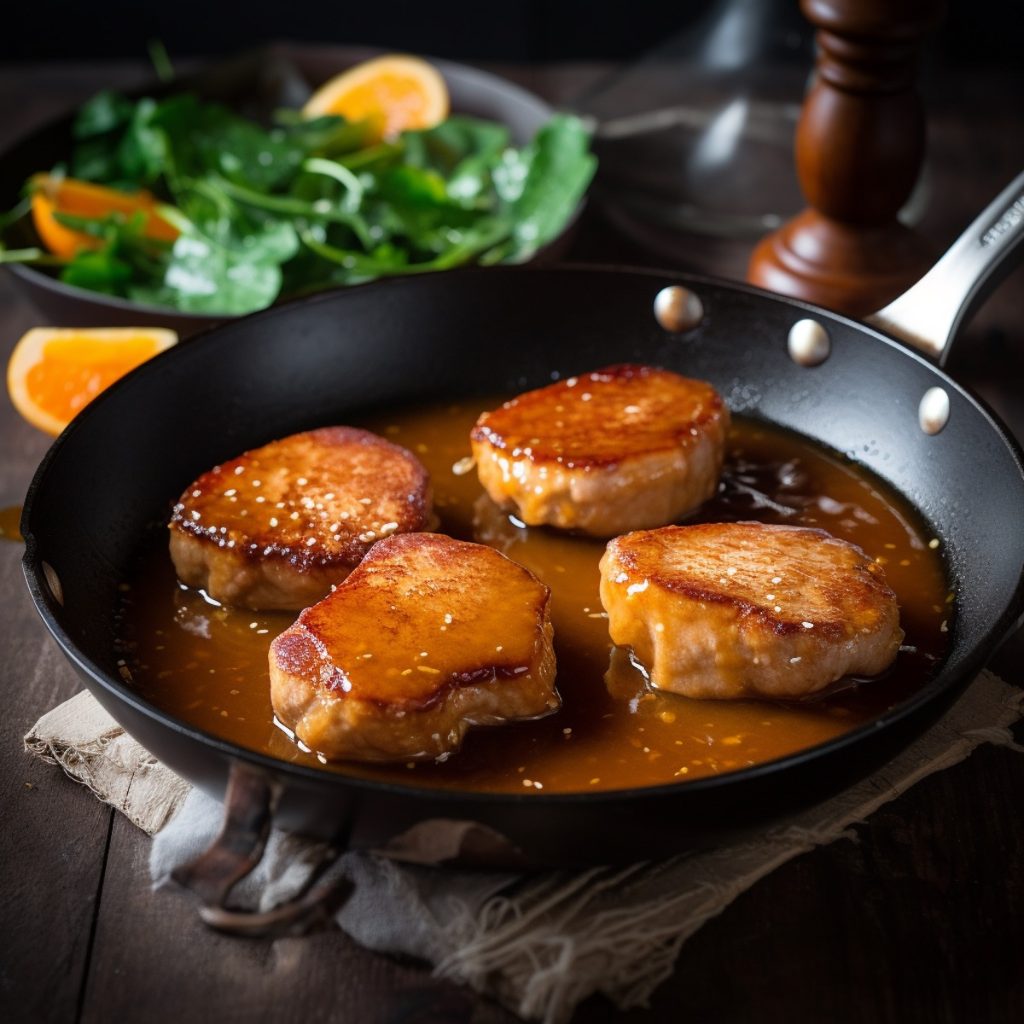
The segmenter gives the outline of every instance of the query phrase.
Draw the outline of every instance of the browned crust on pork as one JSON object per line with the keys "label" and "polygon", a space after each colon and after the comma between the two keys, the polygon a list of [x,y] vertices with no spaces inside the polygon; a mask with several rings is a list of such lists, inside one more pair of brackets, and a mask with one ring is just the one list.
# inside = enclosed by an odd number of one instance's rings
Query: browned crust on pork
{"label": "browned crust on pork", "polygon": [[699,699],[756,696],[790,699],[811,695],[845,675],[877,675],[895,659],[903,635],[896,596],[885,581],[883,571],[857,546],[817,529],[745,522],[674,527],[628,534],[611,540],[601,561],[601,601],[609,615],[609,629],[614,643],[631,647],[656,687]]}
{"label": "browned crust on pork", "polygon": [[[757,522],[738,522],[727,524],[712,523],[687,526],[667,526],[655,531],[640,531],[614,539],[609,545],[620,565],[628,570],[641,572],[653,585],[691,600],[734,606],[743,616],[753,616],[778,635],[803,634],[805,616],[783,615],[768,611],[765,602],[704,582],[699,582],[689,575],[664,570],[649,548],[648,543],[670,543],[674,536],[685,537],[689,543],[697,545],[705,538],[712,544],[718,543],[724,530],[745,535],[756,544],[762,538],[773,539],[783,535],[797,542],[806,540],[835,546],[846,562],[842,582],[829,587],[818,580],[824,599],[835,607],[854,604],[852,611],[872,612],[878,601],[896,601],[896,596],[885,580],[883,570],[859,546],[836,538],[823,529],[764,524]],[[848,618],[829,619],[814,611],[814,622],[817,635],[830,639],[840,639],[848,633]]]}
{"label": "browned crust on pork", "polygon": [[488,547],[423,533],[391,537],[378,543],[341,586],[317,605],[303,611],[296,622],[272,642],[270,656],[273,704],[280,720],[308,744],[329,757],[382,760],[439,755],[457,749],[468,727],[536,717],[557,709],[549,589],[523,567]]}
{"label": "browned crust on pork", "polygon": [[[516,459],[525,455],[534,463],[555,463],[570,469],[610,468],[627,458],[679,449],[724,418],[728,425],[728,410],[721,397],[708,382],[686,378],[667,370],[639,364],[619,364],[567,379],[517,396],[493,411],[482,413],[471,432],[471,441],[488,444]],[[605,406],[601,399],[607,384],[641,384],[653,388],[662,401],[657,412],[638,423]],[[586,392],[589,386],[599,398],[591,409],[587,404],[564,406],[564,401]],[[629,392],[624,388],[615,392],[616,400]],[[602,415],[593,415],[599,407]]]}
{"label": "browned crust on pork", "polygon": [[[288,563],[300,572],[338,567],[349,568],[357,564],[381,534],[373,528],[387,526],[389,532],[411,532],[431,525],[431,493],[429,475],[412,453],[363,429],[337,426],[299,433],[247,452],[204,473],[183,492],[171,515],[170,528],[208,547],[227,552],[240,563],[274,560]],[[380,521],[384,499],[391,517]],[[353,468],[362,471],[362,479],[352,480]],[[268,484],[275,486],[271,498],[265,493]],[[367,493],[350,493],[353,488]]]}

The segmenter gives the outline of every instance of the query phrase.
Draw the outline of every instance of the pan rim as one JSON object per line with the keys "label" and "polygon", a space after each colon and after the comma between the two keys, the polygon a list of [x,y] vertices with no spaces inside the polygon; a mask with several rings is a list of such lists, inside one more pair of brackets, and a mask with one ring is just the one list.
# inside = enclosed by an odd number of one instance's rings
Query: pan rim
{"label": "pan rim", "polygon": [[[825,742],[753,766],[702,778],[649,786],[591,791],[522,793],[422,786],[348,775],[344,771],[297,764],[251,750],[186,723],[146,700],[135,690],[106,671],[79,649],[58,621],[37,566],[37,542],[30,525],[36,497],[50,464],[73,434],[138,376],[157,372],[161,360],[208,342],[210,335],[227,335],[255,318],[260,320],[285,315],[296,305],[313,306],[372,289],[394,291],[407,287],[421,287],[425,278],[406,277],[329,290],[302,297],[203,330],[126,375],[82,411],[49,448],[34,475],[24,501],[21,528],[25,541],[23,569],[34,606],[63,652],[83,676],[151,720],[225,757],[320,788],[340,786],[445,804],[478,801],[519,806],[536,801],[552,804],[639,802],[739,786],[765,776],[788,774],[808,761],[829,759],[883,729],[890,730],[928,705],[970,683],[1024,611],[1024,564],[1005,609],[971,646],[952,673],[945,660],[935,675],[907,700],[857,728]],[[754,286],[701,275],[657,269],[583,263],[553,267],[459,268],[444,275],[475,276],[480,274],[630,276],[662,283],[696,284],[766,298],[791,310],[805,311],[845,325],[913,359],[979,412],[1012,456],[1024,480],[1024,450],[988,405],[918,352],[871,326],[806,302],[788,299]]]}

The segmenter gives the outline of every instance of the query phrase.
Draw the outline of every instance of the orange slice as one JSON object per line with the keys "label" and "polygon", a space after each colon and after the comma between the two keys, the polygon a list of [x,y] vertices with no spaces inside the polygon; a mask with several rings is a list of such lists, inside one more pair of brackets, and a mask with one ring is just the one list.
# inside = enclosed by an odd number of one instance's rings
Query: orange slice
{"label": "orange slice", "polygon": [[54,215],[58,212],[95,219],[117,211],[129,217],[140,211],[147,216],[143,231],[146,237],[171,242],[178,237],[178,230],[160,217],[155,208],[157,200],[145,190],[130,194],[76,179],[57,178],[42,174],[32,178],[33,191],[31,201],[33,223],[40,238],[49,251],[65,259],[70,259],[81,249],[97,249],[103,242],[85,233],[74,230],[58,222]]}
{"label": "orange slice", "polygon": [[35,328],[28,331],[15,346],[8,365],[7,376],[8,393],[16,409],[31,424],[55,437],[83,407],[113,382],[154,355],[174,345],[178,340],[175,331],[157,328]]}
{"label": "orange slice", "polygon": [[388,55],[362,63],[334,77],[316,91],[303,108],[303,114],[308,117],[332,114],[342,116],[351,121],[369,121],[376,130],[378,137],[391,138],[406,130],[430,128],[448,117],[449,97],[444,79],[436,69],[421,59],[402,55]]}

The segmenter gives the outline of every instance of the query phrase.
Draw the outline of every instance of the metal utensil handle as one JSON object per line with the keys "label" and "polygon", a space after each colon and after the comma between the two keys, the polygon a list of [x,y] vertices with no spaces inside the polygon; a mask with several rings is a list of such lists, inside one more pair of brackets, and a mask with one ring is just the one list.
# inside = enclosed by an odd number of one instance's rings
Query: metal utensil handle
{"label": "metal utensil handle", "polygon": [[976,219],[922,279],[884,308],[865,319],[867,323],[888,333],[944,363],[961,323],[987,295],[1014,263],[1009,257],[1019,252],[1024,236],[1024,175],[1022,171]]}

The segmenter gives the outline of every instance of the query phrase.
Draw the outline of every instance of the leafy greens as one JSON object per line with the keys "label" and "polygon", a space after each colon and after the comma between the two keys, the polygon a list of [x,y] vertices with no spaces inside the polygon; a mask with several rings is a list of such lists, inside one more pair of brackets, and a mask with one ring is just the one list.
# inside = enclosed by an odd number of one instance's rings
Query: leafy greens
{"label": "leafy greens", "polygon": [[181,232],[172,244],[144,237],[142,218],[113,214],[93,219],[56,214],[58,221],[101,240],[98,248],[79,252],[59,269],[62,280],[94,290],[189,312],[238,315],[268,306],[282,295],[387,276],[438,270],[469,263],[524,263],[562,231],[588,186],[596,166],[585,127],[573,116],[555,115],[524,148],[512,147],[504,125],[457,115],[430,129],[406,132],[393,141],[371,142],[365,125],[330,116],[307,119],[282,111],[270,129],[190,94],[134,101],[112,92],[102,92],[80,110],[74,126],[75,145],[67,171],[73,177],[129,192],[144,188],[162,198],[159,214]]}

